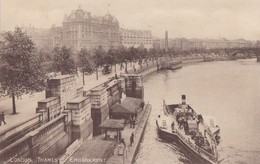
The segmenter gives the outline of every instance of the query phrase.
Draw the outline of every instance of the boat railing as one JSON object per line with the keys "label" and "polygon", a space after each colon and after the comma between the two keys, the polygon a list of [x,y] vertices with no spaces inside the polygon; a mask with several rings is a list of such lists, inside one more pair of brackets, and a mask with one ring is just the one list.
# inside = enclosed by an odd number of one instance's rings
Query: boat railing
{"label": "boat railing", "polygon": [[[216,141],[210,129],[207,124],[204,123],[204,119],[201,123],[205,128],[205,129],[208,134],[210,138],[214,143],[214,145],[217,145],[216,144]],[[194,114],[197,118],[198,116],[198,115],[194,110]],[[217,150],[216,146],[215,147],[215,150]],[[218,157],[218,154],[217,155]]]}
{"label": "boat railing", "polygon": [[216,141],[212,133],[207,124],[202,123],[203,125],[206,129],[207,133],[208,133],[211,140],[212,141],[213,141],[215,146],[214,147],[216,154],[217,158],[218,156],[216,144]]}
{"label": "boat railing", "polygon": [[211,154],[205,150],[201,148],[198,149],[200,149],[200,153],[201,152],[210,158],[212,161],[217,162],[218,160],[217,155],[215,156]]}
{"label": "boat railing", "polygon": [[194,144],[185,137],[176,129],[176,132],[181,139],[197,152],[201,155],[201,154],[204,155],[211,160],[215,162],[219,161],[218,160],[218,156],[216,153],[216,156],[211,154],[205,150]]}

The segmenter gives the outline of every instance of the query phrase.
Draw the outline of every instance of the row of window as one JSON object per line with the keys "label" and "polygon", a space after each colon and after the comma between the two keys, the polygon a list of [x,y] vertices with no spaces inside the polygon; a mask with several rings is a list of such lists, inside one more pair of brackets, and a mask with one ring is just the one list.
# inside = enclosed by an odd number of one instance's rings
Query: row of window
{"label": "row of window", "polygon": [[152,37],[141,37],[127,36],[123,36],[123,38],[128,38],[141,39],[152,39]]}
{"label": "row of window", "polygon": [[149,41],[153,40],[150,38],[134,38],[128,37],[130,38],[124,38],[124,37],[121,39],[126,40],[142,40],[147,41],[145,40]]}
{"label": "row of window", "polygon": [[[81,33],[81,34],[83,38],[86,37],[93,35],[94,36],[108,37],[109,35],[109,33],[95,32],[96,33],[88,32],[85,32]],[[76,31],[70,31],[72,32],[67,32],[65,37],[72,38],[77,38],[78,34],[78,32]],[[115,38],[119,36],[118,35],[117,33],[111,33],[110,36]]]}
{"label": "row of window", "polygon": [[74,24],[70,25],[64,26],[64,29],[67,30],[72,30],[70,31],[77,30],[79,28],[83,29],[81,30],[83,31],[95,29],[94,30],[104,31],[108,29],[110,29],[110,31],[119,31],[117,26],[101,26],[103,25],[98,26],[84,25],[75,25]]}
{"label": "row of window", "polygon": [[136,35],[121,35],[125,38],[152,38],[152,36],[148,36]]}
{"label": "row of window", "polygon": [[150,42],[143,42],[145,43],[139,42],[123,42],[123,44],[134,44],[132,45],[141,44],[153,44]]}
{"label": "row of window", "polygon": [[123,33],[124,36],[142,36],[151,37],[151,35],[149,34],[142,34],[128,33]]}

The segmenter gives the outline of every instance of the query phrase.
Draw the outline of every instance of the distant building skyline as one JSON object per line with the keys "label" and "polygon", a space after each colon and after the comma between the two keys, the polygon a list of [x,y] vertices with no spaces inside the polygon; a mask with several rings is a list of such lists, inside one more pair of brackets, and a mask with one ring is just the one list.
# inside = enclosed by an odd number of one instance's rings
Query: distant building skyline
{"label": "distant building skyline", "polygon": [[116,17],[120,23],[120,27],[133,29],[146,30],[148,29],[152,31],[153,36],[160,37],[164,36],[165,29],[167,29],[169,37],[177,38],[184,37],[189,39],[194,38],[205,39],[210,38],[215,39],[224,37],[230,39],[238,39],[243,38],[247,40],[260,40],[260,30],[259,32],[260,23],[259,19],[260,15],[260,11],[258,6],[260,6],[260,1],[254,0],[250,1],[236,0],[215,0],[211,1],[205,0],[195,1],[165,0],[162,2],[155,0],[136,0],[130,1],[124,0],[120,1],[116,0],[101,0],[97,1],[89,0],[79,0],[75,1],[71,0],[61,0],[57,1],[49,0],[2,0],[1,9],[1,25],[2,30],[13,30],[16,25],[23,26],[33,25],[35,27],[44,28],[48,28],[53,24],[59,27],[62,23],[62,19],[65,13],[68,13],[76,8],[80,5],[87,11],[97,15],[104,15],[108,12],[108,8],[107,4],[110,4],[109,8],[109,12]]}

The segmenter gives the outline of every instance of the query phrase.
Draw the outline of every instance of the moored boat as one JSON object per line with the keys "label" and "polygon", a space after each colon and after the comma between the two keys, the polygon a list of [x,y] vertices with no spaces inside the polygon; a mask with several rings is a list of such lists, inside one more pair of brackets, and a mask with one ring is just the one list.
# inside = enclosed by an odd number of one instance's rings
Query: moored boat
{"label": "moored boat", "polygon": [[182,94],[182,103],[176,104],[166,105],[165,100],[163,103],[163,109],[164,113],[161,117],[159,114],[156,122],[158,133],[162,138],[166,138],[171,139],[178,145],[184,148],[185,152],[189,153],[196,163],[210,163],[212,164],[219,163],[217,146],[220,142],[220,138],[219,134],[221,129],[215,123],[213,117],[204,117],[200,114],[197,114],[196,111],[187,104],[186,103],[186,96]]}
{"label": "moored boat", "polygon": [[182,68],[182,61],[178,60],[174,60],[172,61],[167,61],[166,63],[166,61],[161,64],[160,69],[161,70],[174,70]]}

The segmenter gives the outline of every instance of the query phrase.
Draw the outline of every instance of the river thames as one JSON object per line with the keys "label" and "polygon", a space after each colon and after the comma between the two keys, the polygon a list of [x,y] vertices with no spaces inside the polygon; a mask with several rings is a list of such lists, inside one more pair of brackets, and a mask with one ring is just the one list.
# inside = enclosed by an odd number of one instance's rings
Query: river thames
{"label": "river thames", "polygon": [[197,63],[186,65],[181,69],[173,71],[163,71],[154,73],[144,78],[145,100],[150,102],[153,108],[149,119],[147,125],[143,139],[140,146],[139,151],[136,157],[136,163],[158,163],[162,164],[183,163],[194,163],[193,159],[190,159],[187,154],[176,145],[169,141],[162,141],[157,134],[155,121],[158,115],[162,113],[162,103],[164,99],[168,104],[181,102],[181,95],[184,94],[187,96],[186,100],[197,112],[203,115],[210,115],[214,117],[221,129],[221,142],[218,147],[220,156],[220,159],[224,159],[221,163],[235,163],[239,164],[250,163],[258,163],[260,159],[260,63],[256,63],[256,59],[248,59],[244,60],[211,62]]}

